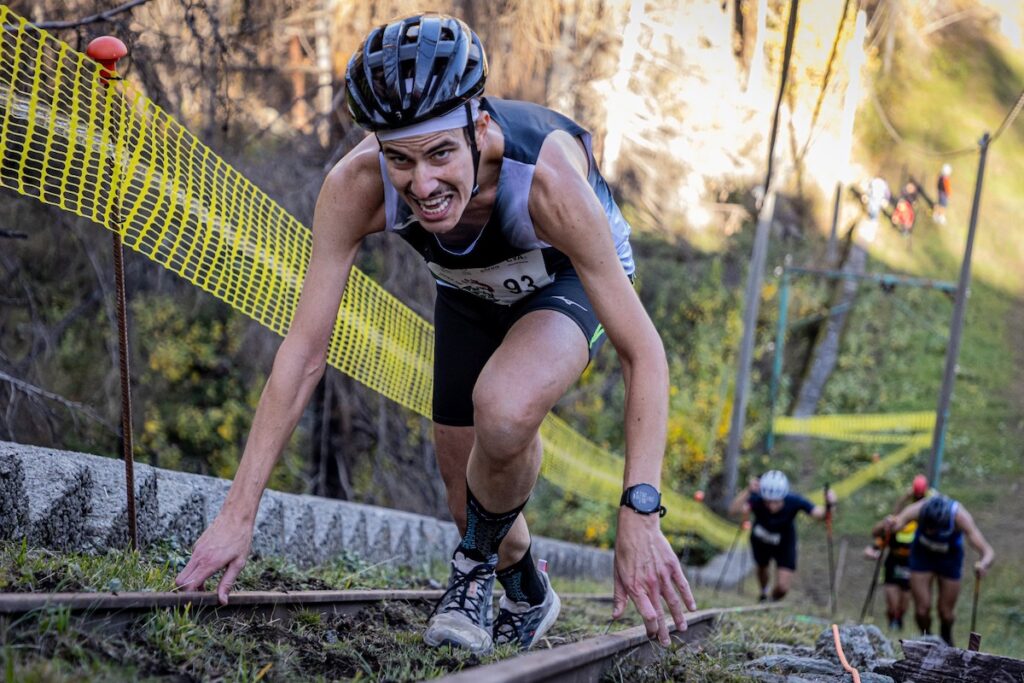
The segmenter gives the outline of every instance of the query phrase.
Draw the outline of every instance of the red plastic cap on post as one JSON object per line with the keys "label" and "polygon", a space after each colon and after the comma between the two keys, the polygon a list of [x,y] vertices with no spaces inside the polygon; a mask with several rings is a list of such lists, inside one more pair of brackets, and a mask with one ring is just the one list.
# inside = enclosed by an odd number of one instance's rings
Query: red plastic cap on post
{"label": "red plastic cap on post", "polygon": [[101,64],[104,68],[101,74],[101,78],[111,78],[116,72],[117,61],[126,56],[128,52],[127,48],[121,40],[113,36],[101,36],[92,40],[87,47],[86,52],[87,56]]}
{"label": "red plastic cap on post", "polygon": [[705,496],[704,491],[698,489],[693,495],[695,501],[700,502],[704,500]]}

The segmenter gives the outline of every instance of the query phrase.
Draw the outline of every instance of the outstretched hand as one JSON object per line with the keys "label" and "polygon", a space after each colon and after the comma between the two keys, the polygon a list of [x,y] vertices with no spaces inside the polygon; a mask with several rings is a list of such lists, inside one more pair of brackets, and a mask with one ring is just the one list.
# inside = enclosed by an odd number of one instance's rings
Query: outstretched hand
{"label": "outstretched hand", "polygon": [[620,619],[631,599],[644,621],[648,638],[657,638],[665,647],[671,643],[661,599],[665,600],[678,630],[683,631],[687,629],[684,608],[691,611],[698,609],[678,559],[660,529],[657,515],[641,515],[627,508],[620,508],[614,560],[615,575],[613,619]]}
{"label": "outstretched hand", "polygon": [[218,600],[222,606],[228,604],[228,595],[235,580],[247,561],[252,541],[252,532],[251,525],[229,521],[219,515],[200,537],[196,543],[191,557],[185,567],[176,577],[175,582],[180,589],[188,591],[205,591],[205,581],[221,569],[225,569],[217,588]]}

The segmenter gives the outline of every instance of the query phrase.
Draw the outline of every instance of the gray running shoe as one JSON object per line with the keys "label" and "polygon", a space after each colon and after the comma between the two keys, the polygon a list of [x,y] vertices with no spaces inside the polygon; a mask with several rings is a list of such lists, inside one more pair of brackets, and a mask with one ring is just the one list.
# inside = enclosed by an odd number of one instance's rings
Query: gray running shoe
{"label": "gray running shoe", "polygon": [[547,573],[542,571],[541,576],[546,588],[545,599],[540,605],[532,606],[525,602],[513,602],[502,596],[499,605],[499,613],[494,629],[494,641],[495,645],[518,644],[521,649],[528,649],[541,639],[554,623],[560,611],[560,599],[552,588]]}
{"label": "gray running shoe", "polygon": [[423,637],[426,644],[433,647],[449,645],[466,649],[478,654],[489,652],[492,648],[492,634],[493,610],[492,599],[497,557],[491,562],[475,562],[457,551],[451,562],[452,567],[447,590],[435,607]]}

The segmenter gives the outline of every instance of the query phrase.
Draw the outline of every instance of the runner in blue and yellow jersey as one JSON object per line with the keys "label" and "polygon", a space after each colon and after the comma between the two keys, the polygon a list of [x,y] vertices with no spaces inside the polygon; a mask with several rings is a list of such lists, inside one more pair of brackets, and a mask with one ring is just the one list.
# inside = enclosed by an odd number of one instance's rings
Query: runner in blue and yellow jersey
{"label": "runner in blue and yellow jersey", "polygon": [[930,633],[931,623],[932,585],[938,583],[937,609],[940,621],[940,635],[948,644],[953,645],[953,628],[955,607],[960,591],[964,555],[963,540],[964,536],[981,556],[974,566],[977,576],[984,576],[994,560],[994,551],[978,528],[969,512],[957,501],[940,494],[910,505],[897,515],[886,518],[885,525],[889,532],[901,529],[912,520],[917,520],[918,524],[911,546],[910,559],[910,584],[915,606],[916,621],[923,633]]}
{"label": "runner in blue and yellow jersey", "polygon": [[[910,603],[910,562],[911,546],[917,530],[917,519],[912,519],[904,526],[892,533],[888,532],[884,521],[876,525],[872,531],[874,543],[865,549],[865,554],[868,558],[877,560],[881,553],[886,553],[883,579],[889,630],[901,631],[903,627],[903,618]],[[910,489],[894,506],[895,515],[908,505],[923,499],[928,494],[928,483],[925,476],[919,474],[915,478]]]}

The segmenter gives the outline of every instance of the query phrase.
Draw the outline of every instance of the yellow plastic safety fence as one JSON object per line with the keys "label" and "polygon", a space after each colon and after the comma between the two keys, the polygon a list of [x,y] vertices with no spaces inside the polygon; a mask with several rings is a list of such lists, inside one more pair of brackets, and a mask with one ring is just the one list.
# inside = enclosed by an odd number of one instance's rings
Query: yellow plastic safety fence
{"label": "yellow plastic safety fence", "polygon": [[775,433],[781,435],[801,435],[843,441],[886,443],[905,443],[909,437],[922,432],[929,432],[934,428],[935,412],[916,412],[885,414],[832,415],[819,415],[806,418],[779,417],[773,422]]}
{"label": "yellow plastic safety fence", "polygon": [[[918,434],[908,438],[902,446],[879,460],[868,465],[842,480],[831,485],[839,500],[845,499],[875,479],[880,477],[889,470],[909,459],[930,445],[931,441],[931,434]],[[817,504],[823,504],[823,492],[818,492],[808,498]]]}
{"label": "yellow plastic safety fence", "polygon": [[[125,244],[283,336],[291,323],[310,255],[311,232],[140,92],[121,80],[101,83],[97,64],[0,6],[0,127],[0,185],[92,220],[121,234]],[[356,268],[348,281],[329,348],[328,363],[370,388],[419,414],[430,415],[434,335],[432,326]],[[617,501],[621,489],[623,460],[587,440],[553,416],[544,423],[545,458],[542,473],[560,487],[596,501]],[[670,493],[665,529],[677,533],[691,531],[724,548],[730,541],[732,528],[696,503]]]}
{"label": "yellow plastic safety fence", "polygon": [[[935,421],[935,413],[923,411],[891,414],[823,415],[804,418],[780,417],[775,419],[774,428],[777,434],[800,435],[849,442],[903,444],[899,448],[831,486],[840,499],[847,497],[894,467],[904,462],[930,444]],[[817,504],[823,504],[823,494],[819,492],[809,498]]]}

